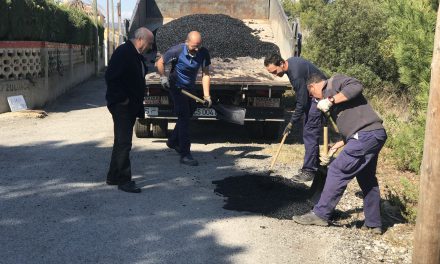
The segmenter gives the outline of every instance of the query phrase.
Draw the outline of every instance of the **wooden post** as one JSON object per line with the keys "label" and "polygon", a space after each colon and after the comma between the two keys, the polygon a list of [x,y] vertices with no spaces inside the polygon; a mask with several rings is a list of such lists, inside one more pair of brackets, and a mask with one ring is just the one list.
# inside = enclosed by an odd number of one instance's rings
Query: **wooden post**
{"label": "wooden post", "polygon": [[424,147],[423,158],[421,169],[420,188],[414,244],[413,263],[428,264],[436,264],[440,263],[440,149],[438,145],[440,142],[440,9],[438,10],[433,55],[431,70],[431,75],[429,99],[427,113]]}

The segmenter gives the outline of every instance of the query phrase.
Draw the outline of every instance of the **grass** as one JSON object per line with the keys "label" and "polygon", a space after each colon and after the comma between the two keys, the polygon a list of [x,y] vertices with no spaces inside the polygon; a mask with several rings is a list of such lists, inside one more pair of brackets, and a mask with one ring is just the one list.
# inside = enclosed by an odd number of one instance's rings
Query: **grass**
{"label": "grass", "polygon": [[[289,164],[296,163],[302,164],[304,156],[304,146],[300,144],[285,144],[281,149],[280,153],[276,162],[277,164],[281,164],[285,165]],[[279,144],[272,144],[263,150],[262,152],[272,157],[276,154],[277,150],[278,150]]]}

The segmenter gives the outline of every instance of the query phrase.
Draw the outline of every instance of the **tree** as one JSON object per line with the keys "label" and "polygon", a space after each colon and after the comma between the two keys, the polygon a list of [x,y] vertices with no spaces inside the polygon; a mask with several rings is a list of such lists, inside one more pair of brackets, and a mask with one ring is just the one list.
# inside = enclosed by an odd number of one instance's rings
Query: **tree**
{"label": "tree", "polygon": [[435,264],[440,262],[440,223],[439,216],[440,192],[438,191],[440,188],[440,149],[437,145],[440,140],[440,120],[438,108],[440,101],[440,8],[437,17],[437,26],[432,63],[431,85],[430,89],[425,139],[421,176],[419,206],[415,233],[414,246],[413,263]]}

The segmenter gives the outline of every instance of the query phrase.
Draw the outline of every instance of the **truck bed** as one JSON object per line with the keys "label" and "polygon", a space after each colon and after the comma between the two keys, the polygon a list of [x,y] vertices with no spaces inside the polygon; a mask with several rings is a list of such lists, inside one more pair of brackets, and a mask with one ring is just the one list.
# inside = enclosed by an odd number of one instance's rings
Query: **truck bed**
{"label": "truck bed", "polygon": [[[258,59],[247,57],[242,57],[237,59],[227,58],[212,58],[210,68],[212,85],[220,84],[237,85],[251,85],[255,86],[262,85],[277,86],[282,87],[291,86],[286,75],[282,78],[274,76],[267,72],[264,66],[264,58]],[[243,19],[244,23],[251,28],[256,30],[254,34],[260,37],[261,40],[267,42],[275,43],[274,34],[268,20],[258,19]],[[161,21],[148,21],[147,26],[151,30],[155,30],[160,26],[172,20],[173,19],[168,18]],[[151,73],[146,76],[147,83],[159,83],[159,75],[155,72],[150,71]],[[198,77],[198,83],[201,79],[201,73]],[[160,57],[160,54],[155,55]]]}

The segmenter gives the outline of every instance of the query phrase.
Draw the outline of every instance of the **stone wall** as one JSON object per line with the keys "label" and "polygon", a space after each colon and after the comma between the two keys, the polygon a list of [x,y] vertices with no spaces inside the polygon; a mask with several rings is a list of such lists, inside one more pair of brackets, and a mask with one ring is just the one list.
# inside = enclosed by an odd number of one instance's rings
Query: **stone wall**
{"label": "stone wall", "polygon": [[[71,88],[90,77],[94,74],[94,59],[92,47],[88,46],[66,44],[45,42],[25,41],[0,41],[0,113],[11,111],[7,102],[7,97],[17,95],[23,95],[27,104],[28,108],[38,108],[53,100]],[[104,64],[104,59],[100,51],[99,62],[100,70]]]}

